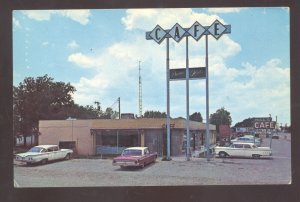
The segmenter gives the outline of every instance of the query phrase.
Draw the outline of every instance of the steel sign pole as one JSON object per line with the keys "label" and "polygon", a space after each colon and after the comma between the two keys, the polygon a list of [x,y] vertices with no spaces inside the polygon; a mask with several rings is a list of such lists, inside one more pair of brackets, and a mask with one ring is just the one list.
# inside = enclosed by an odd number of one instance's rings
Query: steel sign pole
{"label": "steel sign pole", "polygon": [[208,77],[209,79],[208,62],[208,35],[206,35],[206,139],[205,137],[206,143],[206,155],[207,161],[210,161],[209,146],[210,148],[209,141],[210,137],[209,132],[209,82]]}
{"label": "steel sign pole", "polygon": [[166,68],[167,74],[166,72],[167,78],[166,77],[167,85],[166,83],[167,91],[167,123],[167,160],[170,160],[170,87],[169,83],[170,79],[169,62],[170,61],[169,56],[169,38],[167,38],[166,56]]}
{"label": "steel sign pole", "polygon": [[187,143],[186,147],[187,151],[187,161],[191,160],[190,159],[190,142],[189,119],[189,66],[188,49],[188,37],[186,37],[186,127]]}

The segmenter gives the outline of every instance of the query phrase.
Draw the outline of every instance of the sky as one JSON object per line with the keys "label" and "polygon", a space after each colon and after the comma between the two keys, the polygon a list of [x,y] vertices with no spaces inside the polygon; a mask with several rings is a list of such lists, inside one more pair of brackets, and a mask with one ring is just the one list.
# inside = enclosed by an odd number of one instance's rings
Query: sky
{"label": "sky", "polygon": [[[276,117],[279,124],[290,124],[290,12],[288,7],[269,7],[267,8],[193,8],[171,9],[127,9],[57,10],[13,10],[13,83],[15,87],[27,77],[37,77],[47,74],[55,80],[70,83],[77,89],[73,96],[75,103],[82,105],[95,105],[94,101],[99,101],[103,110],[110,106],[117,111],[118,107],[115,103],[120,96],[121,102],[121,113],[130,113],[139,114],[139,63],[141,68],[142,88],[142,105],[143,113],[148,110],[166,112],[166,39],[160,45],[153,40],[146,40],[145,33],[151,31],[159,24],[164,30],[170,29],[177,23],[184,28],[190,28],[196,21],[205,26],[210,26],[216,19],[224,25],[231,25],[231,34],[223,34],[218,40],[208,35],[209,107],[210,114],[223,107],[230,112],[232,119],[232,125],[250,117]],[[206,123],[206,84],[205,79],[189,81],[189,113],[200,112]],[[170,116],[174,118],[179,117],[186,117],[186,81],[170,81]],[[201,37],[198,41],[189,36],[189,67],[205,67],[205,37]],[[178,42],[170,38],[170,68],[185,68],[186,62],[186,44],[184,39]]]}

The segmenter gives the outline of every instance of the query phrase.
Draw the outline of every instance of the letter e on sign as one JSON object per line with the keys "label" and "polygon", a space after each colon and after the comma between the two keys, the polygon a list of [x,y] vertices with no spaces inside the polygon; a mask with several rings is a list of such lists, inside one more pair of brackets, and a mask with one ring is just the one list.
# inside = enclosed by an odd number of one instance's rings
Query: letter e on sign
{"label": "letter e on sign", "polygon": [[225,32],[226,28],[222,23],[217,20],[208,28],[208,30],[215,39],[219,39],[222,35]]}

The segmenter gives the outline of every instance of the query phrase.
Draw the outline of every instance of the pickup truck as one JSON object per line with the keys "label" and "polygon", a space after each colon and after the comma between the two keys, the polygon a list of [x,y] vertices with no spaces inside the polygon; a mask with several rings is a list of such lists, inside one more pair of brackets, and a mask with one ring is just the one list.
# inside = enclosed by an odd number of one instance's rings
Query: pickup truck
{"label": "pickup truck", "polygon": [[61,149],[56,145],[39,145],[32,148],[26,152],[24,153],[20,153],[15,155],[15,160],[21,162],[23,162],[29,164],[40,163],[44,164],[50,161],[62,159],[66,159],[66,160],[70,159],[73,152],[73,150],[69,149]]}
{"label": "pickup truck", "polygon": [[245,143],[237,142],[232,144],[228,147],[221,147],[219,146],[215,147],[215,152],[218,156],[223,158],[226,157],[246,157],[259,158],[264,156],[265,157],[269,157],[272,155],[272,151],[270,147],[258,147],[253,143]]}

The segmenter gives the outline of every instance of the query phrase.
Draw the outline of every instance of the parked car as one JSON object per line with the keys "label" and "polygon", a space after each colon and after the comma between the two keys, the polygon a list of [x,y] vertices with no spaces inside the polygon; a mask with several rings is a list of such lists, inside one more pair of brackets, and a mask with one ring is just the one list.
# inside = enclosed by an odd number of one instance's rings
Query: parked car
{"label": "parked car", "polygon": [[272,139],[279,139],[279,135],[277,134],[273,134],[272,137]]}
{"label": "parked car", "polygon": [[270,147],[258,147],[253,143],[238,143],[236,142],[234,143],[228,147],[218,147],[220,146],[215,147],[215,152],[218,156],[223,158],[226,157],[248,157],[259,158],[263,156],[268,156],[269,158],[272,154],[272,151]]}
{"label": "parked car", "polygon": [[157,155],[157,153],[150,153],[148,147],[131,147],[123,150],[122,155],[115,158],[114,157],[112,164],[115,166],[120,166],[121,168],[128,167],[143,167],[146,165],[156,161]]}
{"label": "parked car", "polygon": [[24,153],[20,153],[15,155],[15,160],[17,161],[24,162],[28,164],[40,163],[44,164],[50,161],[62,159],[66,159],[66,160],[70,159],[73,152],[73,150],[69,149],[61,149],[56,145],[40,145],[32,148],[28,151]]}
{"label": "parked car", "polygon": [[236,143],[234,142],[241,143],[253,143],[257,146],[261,146],[261,140],[258,138],[254,138],[253,136],[247,135],[248,136],[238,137],[236,138],[231,140],[231,143]]}

